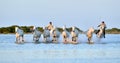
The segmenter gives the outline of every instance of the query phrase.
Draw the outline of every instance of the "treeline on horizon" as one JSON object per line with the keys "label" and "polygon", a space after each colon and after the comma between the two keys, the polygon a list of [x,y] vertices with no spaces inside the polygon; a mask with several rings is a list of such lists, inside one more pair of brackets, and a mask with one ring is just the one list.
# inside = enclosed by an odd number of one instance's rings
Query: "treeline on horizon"
{"label": "treeline on horizon", "polygon": [[[24,26],[12,25],[13,26],[5,27],[1,27],[0,30],[0,34],[6,34],[11,33],[15,33],[15,27],[20,27],[24,32],[25,33],[31,33],[33,26]],[[41,33],[42,32],[44,31],[43,27],[38,27],[38,29]],[[63,29],[59,27],[57,28],[61,33],[63,30]],[[68,28],[65,29],[70,32],[72,29],[72,27]],[[84,32],[78,28],[76,28],[80,31],[78,32]]]}
{"label": "treeline on horizon", "polygon": [[[31,33],[31,31],[33,27],[34,26],[24,26],[12,25],[13,26],[5,27],[1,27],[0,30],[0,34],[6,34],[11,33],[15,33],[15,27],[20,27],[23,31],[24,29],[24,33]],[[107,28],[106,33],[111,34],[120,34],[120,29],[116,28],[111,28],[113,29],[108,29]],[[43,32],[44,31],[43,27],[38,27],[39,31]],[[86,33],[80,29],[77,27],[76,27],[79,31],[81,33]],[[63,31],[62,28],[58,27],[58,29],[61,33]],[[72,27],[68,28],[67,27],[67,31],[69,31],[69,33],[72,29]]]}

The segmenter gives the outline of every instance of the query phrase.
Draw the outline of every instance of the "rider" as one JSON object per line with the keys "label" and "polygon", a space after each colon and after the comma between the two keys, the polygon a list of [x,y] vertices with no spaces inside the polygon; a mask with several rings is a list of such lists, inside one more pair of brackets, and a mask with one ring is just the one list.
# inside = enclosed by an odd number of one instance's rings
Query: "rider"
{"label": "rider", "polygon": [[53,28],[52,22],[49,22],[48,26],[47,27],[49,31]]}
{"label": "rider", "polygon": [[[105,39],[105,33],[106,25],[104,21],[101,21],[103,22],[99,25],[97,26],[99,27],[103,27],[103,33]],[[100,30],[99,30],[95,33],[97,34]]]}

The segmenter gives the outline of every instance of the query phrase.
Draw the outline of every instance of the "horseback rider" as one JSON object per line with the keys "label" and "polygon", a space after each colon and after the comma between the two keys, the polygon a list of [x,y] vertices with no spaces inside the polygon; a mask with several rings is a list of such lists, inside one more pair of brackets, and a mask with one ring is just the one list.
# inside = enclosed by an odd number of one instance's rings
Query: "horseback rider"
{"label": "horseback rider", "polygon": [[53,28],[52,22],[49,22],[48,26],[47,27],[49,31]]}
{"label": "horseback rider", "polygon": [[[105,39],[105,33],[106,25],[104,21],[101,21],[103,22],[99,25],[97,26],[99,27],[103,27],[103,35]],[[100,32],[100,28],[96,33],[96,34]]]}

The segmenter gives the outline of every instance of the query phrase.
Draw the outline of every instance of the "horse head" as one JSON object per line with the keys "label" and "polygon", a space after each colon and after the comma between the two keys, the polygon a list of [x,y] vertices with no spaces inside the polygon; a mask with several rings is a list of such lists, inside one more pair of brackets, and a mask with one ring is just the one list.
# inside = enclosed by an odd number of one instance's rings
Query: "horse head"
{"label": "horse head", "polygon": [[73,26],[72,29],[72,31],[75,31],[75,26]]}
{"label": "horse head", "polygon": [[34,27],[33,30],[34,30],[33,35],[33,40],[35,41],[39,41],[40,36],[41,38],[41,33],[38,29],[38,27]]}
{"label": "horse head", "polygon": [[15,27],[15,32],[17,32],[18,28],[19,27]]}
{"label": "horse head", "polygon": [[23,37],[24,33],[23,30],[17,27],[15,27],[16,37],[16,41],[19,42],[23,42],[24,41]]}
{"label": "horse head", "polygon": [[66,30],[66,26],[63,26],[62,30],[63,29],[64,32]]}

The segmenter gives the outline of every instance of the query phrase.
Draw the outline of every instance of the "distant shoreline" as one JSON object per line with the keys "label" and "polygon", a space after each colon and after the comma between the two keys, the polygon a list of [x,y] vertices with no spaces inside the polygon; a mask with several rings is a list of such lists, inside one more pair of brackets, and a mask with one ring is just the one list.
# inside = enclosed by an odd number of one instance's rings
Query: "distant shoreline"
{"label": "distant shoreline", "polygon": [[[31,32],[31,28],[33,28],[33,26],[24,26],[12,25],[13,26],[5,27],[0,27],[0,34],[14,34],[15,32],[15,27],[21,27],[19,28],[23,29],[25,34],[30,34]],[[106,29],[106,34],[120,34],[120,29],[116,28],[112,28],[110,29]],[[87,32],[80,29],[81,28],[76,27],[78,31],[82,34],[85,34]],[[44,31],[43,27],[38,27],[39,31],[43,32]],[[68,32],[71,32],[72,28],[73,27],[68,27],[70,28],[66,28]],[[61,32],[64,30],[60,27],[58,27],[58,30]],[[97,31],[96,28],[95,31]],[[86,30],[87,30],[87,29],[86,28]]]}
{"label": "distant shoreline", "polygon": [[[120,34],[120,32],[115,32],[109,33],[110,32],[107,33],[106,31],[106,34]],[[16,34],[14,33],[0,33],[1,34]],[[33,34],[31,33],[23,33],[26,34]],[[82,34],[87,34],[83,32],[84,33],[79,33]],[[94,32],[94,34],[95,34],[95,33]]]}

